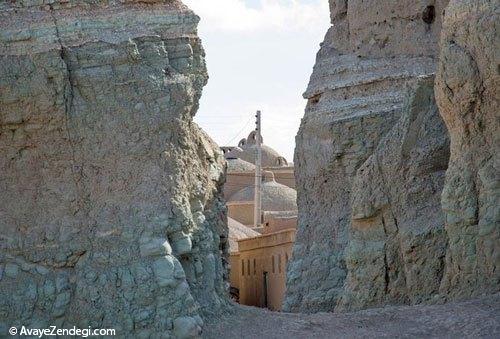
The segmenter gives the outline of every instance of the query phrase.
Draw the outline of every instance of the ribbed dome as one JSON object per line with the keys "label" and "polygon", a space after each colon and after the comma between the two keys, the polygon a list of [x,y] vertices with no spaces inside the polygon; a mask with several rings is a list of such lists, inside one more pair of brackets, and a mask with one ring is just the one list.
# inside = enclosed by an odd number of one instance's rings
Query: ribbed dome
{"label": "ribbed dome", "polygon": [[[271,172],[265,172],[266,180],[262,185],[262,211],[293,211],[297,210],[297,202],[296,204],[297,193],[294,189],[276,182]],[[252,185],[244,188],[234,194],[228,199],[228,203],[239,202],[254,202],[254,186]]]}
{"label": "ribbed dome", "polygon": [[261,235],[259,233],[240,223],[232,218],[228,217],[229,239],[229,249],[231,253],[238,251],[238,245],[237,240],[244,239]]}
{"label": "ribbed dome", "polygon": [[227,171],[230,172],[254,171],[256,166],[242,159],[236,158],[229,158],[231,159],[227,159]]}

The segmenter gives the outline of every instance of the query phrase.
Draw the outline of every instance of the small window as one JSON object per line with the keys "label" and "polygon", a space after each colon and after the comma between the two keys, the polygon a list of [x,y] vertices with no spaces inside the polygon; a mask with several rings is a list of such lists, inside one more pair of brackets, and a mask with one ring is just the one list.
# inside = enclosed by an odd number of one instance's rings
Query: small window
{"label": "small window", "polygon": [[241,271],[243,277],[244,275],[244,260],[241,260]]}
{"label": "small window", "polygon": [[249,277],[250,273],[250,261],[251,260],[247,259],[247,274]]}
{"label": "small window", "polygon": [[274,254],[272,257],[272,273],[275,273],[275,263]]}
{"label": "small window", "polygon": [[253,267],[254,269],[253,274],[256,275],[256,259],[254,259],[253,262]]}
{"label": "small window", "polygon": [[289,258],[288,257],[288,253],[285,253],[285,257],[286,265],[288,264]]}
{"label": "small window", "polygon": [[280,273],[282,272],[281,265],[281,254],[279,254],[278,257],[278,272]]}

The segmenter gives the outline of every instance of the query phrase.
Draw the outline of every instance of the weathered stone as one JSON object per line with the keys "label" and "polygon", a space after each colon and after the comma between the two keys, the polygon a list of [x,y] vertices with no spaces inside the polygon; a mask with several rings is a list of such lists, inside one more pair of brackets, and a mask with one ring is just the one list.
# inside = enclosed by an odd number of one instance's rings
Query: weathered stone
{"label": "weathered stone", "polygon": [[[288,281],[284,309],[291,311],[330,311],[335,309],[345,293],[344,287],[350,269],[359,264],[358,274],[371,267],[369,256],[362,253],[364,248],[361,243],[349,245],[353,233],[352,216],[361,219],[376,214],[390,203],[383,187],[376,184],[366,187],[367,202],[358,199],[355,212],[352,206],[354,183],[359,171],[376,151],[384,136],[391,132],[400,119],[405,106],[407,87],[418,81],[419,77],[432,75],[435,69],[438,37],[441,25],[441,16],[447,0],[433,2],[436,16],[430,24],[421,19],[426,6],[422,3],[408,0],[395,2],[376,0],[365,1],[357,0],[340,1],[330,0],[332,24],[318,53],[312,76],[304,96],[309,101],[297,137],[294,163],[297,185],[299,216],[297,238],[288,272]],[[398,248],[385,248],[386,237],[380,227],[367,226],[365,234],[357,233],[361,238],[372,240],[372,250],[376,252],[376,264],[380,268],[384,267],[382,254],[386,251],[398,253]],[[384,297],[366,295],[357,307],[364,303],[379,303]],[[411,139],[405,153],[410,152],[413,145],[411,133],[402,131]],[[366,164],[366,170],[377,171],[375,164]],[[390,265],[401,267],[402,261],[395,261]],[[373,272],[364,272],[380,277],[373,267]],[[352,274],[350,287],[354,288],[354,278]],[[392,276],[392,281],[397,282],[399,276]],[[408,161],[407,157],[400,157],[402,162]],[[400,164],[407,168],[412,165]],[[382,225],[379,219],[375,224]]]}
{"label": "weathered stone", "polygon": [[[406,1],[391,3],[380,1],[331,1],[330,5],[333,24],[322,45],[305,97],[309,100],[297,139],[295,164],[298,194],[299,222],[297,237],[287,275],[287,292],[284,309],[291,311],[343,311],[383,305],[429,303],[500,291],[498,267],[500,261],[498,147],[498,69],[494,51],[498,49],[498,1],[452,0],[446,11],[447,0],[429,3]],[[438,41],[444,12],[446,16],[441,41],[441,52],[435,90],[439,105],[440,116],[434,101],[432,78],[437,61]]]}
{"label": "weathered stone", "polygon": [[[178,0],[128,1],[53,0],[42,6],[28,1],[0,2],[0,236],[3,240],[0,261],[6,272],[0,282],[0,326],[13,324],[15,320],[35,320],[67,328],[81,324],[96,328],[115,327],[127,332],[117,336],[172,336],[172,326],[155,320],[159,309],[165,307],[164,318],[192,317],[218,312],[228,304],[223,280],[225,269],[221,256],[227,255],[227,249],[219,244],[218,237],[227,235],[224,206],[220,192],[223,179],[224,159],[217,146],[192,122],[207,77],[203,49],[195,31],[199,18]],[[190,279],[171,252],[186,261],[186,269],[194,269],[194,262],[210,261],[207,278],[215,280],[207,288]],[[186,235],[174,247],[170,237],[176,234]],[[33,297],[33,286],[40,286],[36,303]],[[198,279],[205,281],[203,268]]]}
{"label": "weathered stone", "polygon": [[156,260],[153,264],[153,270],[157,282],[160,287],[166,287],[164,286],[174,287],[176,284],[174,278],[174,258],[170,256],[166,256]]}
{"label": "weathered stone", "polygon": [[183,338],[190,338],[199,336],[201,333],[201,329],[202,323],[199,322],[202,319],[190,317],[180,317],[175,319],[173,323],[173,327],[174,335],[178,338],[182,339]]}
{"label": "weathered stone", "polygon": [[16,278],[19,272],[19,267],[16,265],[11,263],[7,263],[5,266],[5,270],[4,271],[6,276],[10,278]]}
{"label": "weathered stone", "polygon": [[45,266],[37,265],[35,269],[36,269],[36,272],[42,275],[45,275],[49,273],[50,272],[47,268],[43,267]]}
{"label": "weathered stone", "polygon": [[142,257],[153,256],[151,257],[169,255],[173,252],[172,251],[171,246],[167,240],[160,238],[148,238],[144,239],[141,239],[140,252]]}
{"label": "weathered stone", "polygon": [[449,157],[449,145],[446,128],[439,114],[434,98],[433,77],[417,79],[416,85],[408,87],[409,95],[399,120],[388,134],[382,138],[374,152],[358,170],[353,182],[351,195],[352,216],[348,242],[345,253],[346,266],[348,273],[345,281],[343,295],[337,306],[337,310],[350,310],[386,304],[413,304],[431,301],[438,292],[443,273],[447,241],[444,229],[444,216],[441,209],[440,198]]}
{"label": "weathered stone", "polygon": [[174,278],[179,279],[185,279],[186,277],[185,271],[184,270],[181,264],[178,260],[175,260],[174,263]]}
{"label": "weathered stone", "polygon": [[445,272],[440,291],[452,298],[463,298],[481,294],[496,292],[500,290],[500,130],[499,114],[500,82],[498,61],[500,22],[499,10],[500,4],[498,0],[452,0],[447,8],[441,38],[440,60],[436,80],[436,96],[441,114],[449,130],[451,143],[451,156],[444,189],[442,195],[442,204],[446,217],[446,232],[449,239]]}
{"label": "weathered stone", "polygon": [[192,241],[190,235],[183,232],[178,232],[171,236],[171,239],[174,253],[177,255],[182,255],[190,253],[192,250]]}
{"label": "weathered stone", "polygon": [[53,307],[53,317],[58,317],[63,316],[65,312],[68,305],[70,301],[71,293],[68,291],[64,292],[60,293],[62,294],[58,294],[55,300]]}

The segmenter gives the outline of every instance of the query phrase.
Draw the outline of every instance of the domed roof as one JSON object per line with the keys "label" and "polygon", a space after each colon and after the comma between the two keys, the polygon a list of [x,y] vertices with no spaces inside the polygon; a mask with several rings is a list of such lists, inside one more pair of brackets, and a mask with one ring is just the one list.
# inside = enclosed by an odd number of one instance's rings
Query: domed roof
{"label": "domed roof", "polygon": [[[279,153],[270,147],[266,145],[261,145],[262,162],[262,166],[269,167],[286,166],[287,162],[285,158],[279,155]],[[248,162],[255,163],[256,145],[252,145],[245,147],[242,152],[237,155],[240,158]]]}
{"label": "domed roof", "polygon": [[229,249],[231,253],[238,251],[238,245],[237,240],[253,237],[261,235],[257,232],[229,217],[228,216],[229,240]]}
{"label": "domed roof", "polygon": [[[256,148],[256,132],[252,131],[246,139],[242,139],[239,143],[237,148],[227,154],[226,155],[226,159],[230,157],[236,157],[244,160],[251,163],[255,164]],[[286,166],[287,162],[285,158],[272,148],[266,145],[262,144],[261,146],[262,162],[262,166],[269,167],[282,166]]]}
{"label": "domed roof", "polygon": [[[265,182],[262,183],[262,193],[261,198],[263,211],[297,211],[297,201],[296,203],[297,194],[296,190],[284,185],[277,183],[274,179],[273,172],[265,172]],[[236,192],[229,198],[227,202],[230,203],[240,202],[253,203],[254,199],[254,186],[252,185],[244,188]]]}
{"label": "domed roof", "polygon": [[239,158],[230,158],[226,160],[227,162],[227,172],[231,172],[255,171],[255,165],[244,160]]}
{"label": "domed roof", "polygon": [[242,151],[244,150],[239,147],[225,147],[224,150],[224,157],[227,159],[234,159],[239,158],[239,155],[244,152]]}

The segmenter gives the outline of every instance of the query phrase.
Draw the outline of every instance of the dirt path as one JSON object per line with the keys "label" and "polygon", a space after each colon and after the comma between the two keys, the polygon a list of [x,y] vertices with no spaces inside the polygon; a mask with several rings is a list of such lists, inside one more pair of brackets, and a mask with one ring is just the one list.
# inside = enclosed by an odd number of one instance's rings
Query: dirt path
{"label": "dirt path", "polygon": [[259,338],[263,339],[272,338],[295,338],[390,337],[451,337],[455,338],[472,337],[500,338],[500,293],[496,295],[468,301],[441,305],[389,307],[342,314],[321,313],[313,314],[296,314],[273,312],[258,308],[242,306],[235,307],[234,311],[221,321],[207,324],[204,330],[203,338]]}

